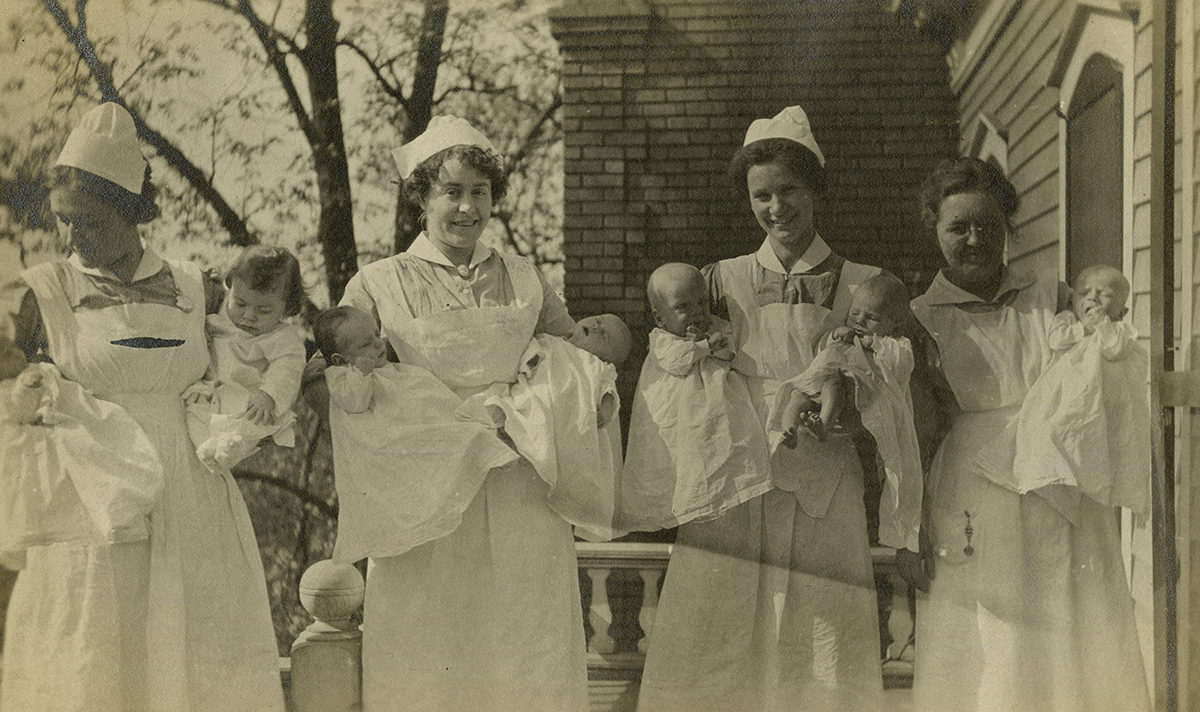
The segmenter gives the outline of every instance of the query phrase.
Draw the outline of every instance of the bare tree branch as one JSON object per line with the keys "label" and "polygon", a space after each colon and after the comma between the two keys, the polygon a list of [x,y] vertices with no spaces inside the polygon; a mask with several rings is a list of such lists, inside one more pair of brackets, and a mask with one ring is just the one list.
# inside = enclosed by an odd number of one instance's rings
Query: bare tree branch
{"label": "bare tree branch", "polygon": [[293,495],[304,504],[313,508],[323,515],[333,520],[337,519],[338,509],[337,504],[331,504],[308,490],[278,477],[253,471],[242,467],[236,467],[231,471],[236,479],[251,482],[260,482],[276,488]]}
{"label": "bare tree branch", "polygon": [[76,9],[79,18],[78,26],[72,26],[64,8],[55,0],[44,0],[45,6],[88,67],[98,86],[105,101],[114,101],[128,109],[134,121],[139,136],[153,147],[212,207],[222,225],[229,232],[231,244],[242,246],[258,243],[257,236],[250,234],[240,215],[230,206],[204,173],[197,167],[172,143],[145,122],[139,112],[122,98],[113,83],[111,64],[106,64],[100,60],[86,31],[86,12],[87,0],[77,0]]}
{"label": "bare tree branch", "polygon": [[381,67],[386,65],[373,59],[355,42],[344,39],[340,41],[340,45],[346,47],[359,56],[367,67],[374,75],[380,87],[386,95],[393,99],[403,107],[407,114],[409,111],[409,100],[404,95],[399,85],[384,76]]}

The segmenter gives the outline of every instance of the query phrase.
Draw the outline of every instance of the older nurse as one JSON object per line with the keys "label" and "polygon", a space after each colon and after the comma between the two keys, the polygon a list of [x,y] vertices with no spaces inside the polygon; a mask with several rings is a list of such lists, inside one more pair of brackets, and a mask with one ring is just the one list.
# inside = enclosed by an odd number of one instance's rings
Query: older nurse
{"label": "older nurse", "polygon": [[[795,449],[780,448],[772,454],[772,489],[712,520],[680,526],[647,653],[639,712],[738,710],[874,711],[880,709],[882,688],[876,600],[866,527],[861,466],[849,436],[838,434],[823,442],[804,436]],[[824,158],[801,107],[789,107],[773,118],[754,120],[730,166],[730,176],[741,189],[766,236],[758,251],[706,267],[713,310],[731,322],[739,353],[733,365],[745,374],[764,414],[780,382],[800,374],[811,360],[817,337],[844,321],[854,289],[879,269],[850,262],[835,254],[816,231],[813,208],[825,185]]]}
{"label": "older nurse", "polygon": [[921,196],[922,215],[947,261],[924,294],[912,301],[913,312],[933,339],[944,380],[952,391],[950,430],[936,452],[927,481],[927,546],[923,558],[904,550],[896,558],[902,574],[929,594],[919,599],[914,697],[916,709],[938,712],[1010,711],[1017,712],[1135,712],[1148,709],[1149,703],[1133,615],[1133,603],[1125,579],[1116,511],[1067,486],[1055,485],[1020,494],[1003,486],[1012,480],[992,457],[984,468],[979,456],[1002,433],[1051,359],[1048,330],[1055,313],[1066,306],[1066,293],[1056,279],[1009,268],[1003,259],[1019,201],[1014,187],[996,167],[972,157],[945,161],[926,179]]}
{"label": "older nurse", "polygon": [[[384,710],[426,711],[519,710],[526,712],[569,712],[587,709],[585,652],[572,527],[550,509],[547,487],[525,459],[487,473],[477,491],[461,493],[463,506],[435,522],[439,537],[398,555],[371,558],[364,613],[364,708],[369,712]],[[407,194],[423,207],[426,229],[405,252],[367,265],[349,282],[342,302],[372,314],[399,361],[426,369],[462,398],[481,391],[494,382],[514,382],[522,353],[535,333],[568,336],[575,325],[565,306],[527,259],[498,253],[478,241],[507,185],[502,159],[489,140],[463,119],[446,116],[433,119],[426,132],[394,152]],[[430,512],[404,511],[406,519],[429,518]],[[347,522],[345,526],[370,527],[371,522]],[[411,509],[400,494],[395,506]]]}

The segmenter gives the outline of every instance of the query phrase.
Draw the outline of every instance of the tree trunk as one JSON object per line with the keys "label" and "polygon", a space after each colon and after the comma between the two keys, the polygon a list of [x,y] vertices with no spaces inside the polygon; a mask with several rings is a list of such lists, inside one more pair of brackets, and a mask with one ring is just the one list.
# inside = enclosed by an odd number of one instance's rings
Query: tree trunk
{"label": "tree trunk", "polygon": [[306,20],[307,47],[300,56],[307,74],[312,110],[313,139],[312,146],[320,204],[320,211],[316,237],[323,250],[330,302],[335,305],[341,298],[347,283],[357,270],[357,252],[354,234],[350,180],[341,118],[336,55],[338,24],[332,15],[331,3],[326,0],[310,0],[307,5]]}
{"label": "tree trunk", "polygon": [[[413,91],[407,102],[407,121],[402,139],[406,143],[420,135],[426,128],[431,117],[434,93],[441,56],[441,51],[448,12],[448,0],[426,0],[414,75]],[[397,193],[394,248],[397,253],[404,251],[421,231],[420,219],[421,211],[419,206],[407,200],[401,184]]]}

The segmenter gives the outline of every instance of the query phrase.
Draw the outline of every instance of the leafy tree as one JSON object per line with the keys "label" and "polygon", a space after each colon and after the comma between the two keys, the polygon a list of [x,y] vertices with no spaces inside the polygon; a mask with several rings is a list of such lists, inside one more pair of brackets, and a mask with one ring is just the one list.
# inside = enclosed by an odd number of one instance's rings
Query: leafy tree
{"label": "leafy tree", "polygon": [[[552,275],[561,275],[561,189],[560,62],[543,6],[522,0],[338,0],[74,0],[41,0],[21,8],[0,2],[5,22],[0,36],[0,206],[6,208],[0,234],[25,245],[52,244],[53,223],[45,209],[45,171],[83,108],[105,99],[128,107],[149,154],[164,216],[147,227],[147,239],[164,253],[220,267],[239,247],[261,241],[292,248],[302,261],[316,302],[337,301],[357,266],[408,246],[419,227],[419,210],[404,203],[390,150],[420,133],[434,114],[451,113],[468,118],[507,155],[512,190],[496,211],[485,241],[532,257]],[[295,582],[309,562],[328,555],[336,520],[327,432],[318,418],[300,403],[301,432],[294,450],[270,448],[241,464],[236,472],[251,505],[270,579],[282,651],[306,619],[296,603]]]}

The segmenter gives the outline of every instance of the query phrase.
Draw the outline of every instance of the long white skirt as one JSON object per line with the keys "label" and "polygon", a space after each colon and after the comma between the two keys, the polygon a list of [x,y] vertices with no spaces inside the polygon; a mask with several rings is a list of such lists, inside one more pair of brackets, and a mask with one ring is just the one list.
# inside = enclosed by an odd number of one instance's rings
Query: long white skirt
{"label": "long white skirt", "polygon": [[777,489],[740,505],[714,520],[680,526],[650,638],[638,712],[707,712],[741,710],[780,710],[873,712],[881,708],[882,686],[877,602],[868,544],[861,480],[848,476],[842,478],[824,519],[809,518],[798,505],[795,494]]}
{"label": "long white skirt", "polygon": [[525,459],[511,465],[491,471],[454,532],[398,556],[372,560],[368,574],[363,626],[364,708],[368,712],[391,710],[410,712],[581,712],[587,708],[587,681],[584,634],[575,550],[570,526],[549,509],[546,486]]}
{"label": "long white skirt", "polygon": [[214,475],[199,462],[187,435],[182,404],[177,395],[123,395],[112,398],[138,421],[158,451],[165,470],[161,499],[151,514],[150,541],[94,546],[77,542],[29,548],[26,567],[19,573],[6,616],[3,680],[0,686],[0,708],[6,712],[54,711],[93,712],[148,710],[154,712],[263,711],[284,709],[276,645],[261,560],[244,500],[228,470]]}
{"label": "long white skirt", "polygon": [[918,599],[914,693],[915,709],[932,712],[1142,712],[1150,706],[1133,614],[1133,601],[1125,579],[1116,510],[1082,496],[1074,524],[1039,493],[1019,495],[965,469],[980,447],[1005,426],[1011,410],[960,414],[931,468],[931,522],[938,556],[930,593]]}

